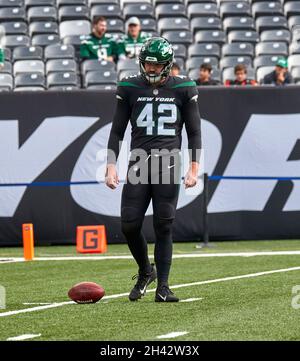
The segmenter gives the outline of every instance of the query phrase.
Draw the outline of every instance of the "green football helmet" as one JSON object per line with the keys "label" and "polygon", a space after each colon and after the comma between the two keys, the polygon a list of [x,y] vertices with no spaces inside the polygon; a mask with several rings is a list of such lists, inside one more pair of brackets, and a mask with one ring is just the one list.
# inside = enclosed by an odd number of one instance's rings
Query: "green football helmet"
{"label": "green football helmet", "polygon": [[[140,52],[139,57],[140,72],[144,79],[150,83],[153,84],[159,83],[164,78],[168,77],[173,63],[174,57],[174,51],[170,43],[165,39],[161,37],[152,37],[145,42],[142,47]],[[145,69],[145,62],[153,63],[158,64],[164,64],[162,71],[158,75],[156,74],[147,73]]]}

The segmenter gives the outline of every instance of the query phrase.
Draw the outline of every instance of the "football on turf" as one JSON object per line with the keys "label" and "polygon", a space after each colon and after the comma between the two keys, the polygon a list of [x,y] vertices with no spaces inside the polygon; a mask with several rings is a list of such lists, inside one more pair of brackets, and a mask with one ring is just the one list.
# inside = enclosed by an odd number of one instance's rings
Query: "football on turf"
{"label": "football on turf", "polygon": [[82,282],[75,285],[69,290],[68,294],[69,298],[76,302],[77,303],[81,304],[94,303],[98,302],[104,295],[105,291],[103,287],[93,282]]}

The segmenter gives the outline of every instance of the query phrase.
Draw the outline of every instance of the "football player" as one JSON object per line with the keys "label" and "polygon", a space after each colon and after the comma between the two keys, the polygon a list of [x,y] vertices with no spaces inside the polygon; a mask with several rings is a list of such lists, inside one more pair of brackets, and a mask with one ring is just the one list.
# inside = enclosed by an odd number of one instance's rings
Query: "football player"
{"label": "football player", "polygon": [[[180,169],[181,161],[181,132],[184,123],[187,131],[190,162],[188,171],[184,179],[185,188],[196,186],[197,181],[201,146],[200,119],[197,100],[198,92],[194,82],[185,77],[174,77],[170,76],[174,55],[173,48],[166,39],[159,37],[153,37],[145,42],[139,55],[140,75],[125,78],[118,84],[117,93],[117,105],[108,142],[108,152],[106,172],[106,185],[112,189],[116,188],[119,182],[116,165],[121,143],[129,120],[132,128],[131,136],[131,152],[126,181],[123,188],[121,203],[121,222],[122,230],[132,254],[139,267],[136,284],[131,291],[129,297],[130,301],[136,301],[144,295],[149,284],[157,278],[157,287],[155,297],[155,302],[175,302],[180,301],[170,289],[168,281],[172,258],[172,224],[174,220],[181,179]],[[151,199],[153,207],[153,224],[156,237],[154,256],[156,265],[150,263],[147,250],[147,243],[141,230],[145,213]],[[143,182],[132,181],[139,172],[146,174]]]}

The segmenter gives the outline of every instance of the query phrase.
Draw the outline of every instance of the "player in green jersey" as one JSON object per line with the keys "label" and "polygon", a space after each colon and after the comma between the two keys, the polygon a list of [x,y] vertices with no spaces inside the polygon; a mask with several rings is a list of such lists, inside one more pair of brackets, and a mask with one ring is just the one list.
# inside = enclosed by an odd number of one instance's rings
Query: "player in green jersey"
{"label": "player in green jersey", "polygon": [[0,49],[0,70],[2,70],[4,66],[5,57],[4,55],[4,51],[1,47]]}
{"label": "player in green jersey", "polygon": [[94,59],[112,61],[116,60],[118,51],[117,43],[116,42],[111,35],[106,33],[107,29],[107,20],[103,17],[95,17],[93,20],[93,26],[92,33],[89,35],[84,37],[80,46],[80,57],[83,59]]}
{"label": "player in green jersey", "polygon": [[[136,301],[144,295],[148,286],[157,278],[158,283],[155,298],[155,302],[178,302],[179,300],[170,289],[168,281],[172,258],[172,225],[175,218],[176,209],[181,179],[181,154],[182,129],[184,124],[187,134],[190,159],[189,168],[184,179],[185,188],[196,186],[200,159],[201,139],[200,118],[197,99],[198,93],[195,82],[186,77],[180,76],[169,76],[174,57],[174,52],[172,46],[165,38],[155,37],[146,41],[142,47],[139,55],[140,75],[128,77],[119,82],[116,95],[117,99],[117,105],[108,142],[108,153],[106,175],[106,185],[112,189],[117,188],[119,181],[116,165],[122,140],[129,120],[131,125],[131,157],[129,161],[127,177],[122,191],[121,210],[121,227],[127,241],[130,250],[139,268],[136,284],[129,294],[130,301]],[[156,239],[154,254],[155,266],[148,260],[147,243],[142,231],[142,225],[150,200],[152,200],[153,212],[153,223]],[[141,181],[136,182],[136,177],[142,177]]]}
{"label": "player in green jersey", "polygon": [[125,58],[138,58],[141,48],[143,44],[146,40],[150,38],[150,35],[146,33],[141,31],[141,27],[140,20],[136,17],[130,17],[126,23],[127,34],[120,38],[118,42],[118,51],[120,59]]}

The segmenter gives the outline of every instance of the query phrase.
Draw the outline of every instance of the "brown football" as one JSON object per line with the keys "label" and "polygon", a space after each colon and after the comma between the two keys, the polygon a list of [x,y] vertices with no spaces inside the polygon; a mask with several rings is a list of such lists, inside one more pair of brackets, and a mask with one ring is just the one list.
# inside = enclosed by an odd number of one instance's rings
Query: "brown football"
{"label": "brown football", "polygon": [[77,303],[82,304],[91,303],[95,303],[99,301],[105,294],[105,291],[103,287],[93,282],[82,282],[75,285],[68,291],[68,295],[70,299],[71,299]]}

